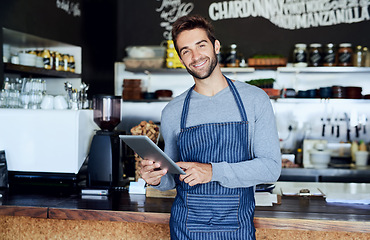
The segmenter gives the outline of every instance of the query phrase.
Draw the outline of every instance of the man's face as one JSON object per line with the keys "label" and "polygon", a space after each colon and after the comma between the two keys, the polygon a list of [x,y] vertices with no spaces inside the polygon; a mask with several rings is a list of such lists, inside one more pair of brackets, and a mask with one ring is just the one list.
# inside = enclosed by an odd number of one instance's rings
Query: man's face
{"label": "man's face", "polygon": [[203,29],[196,28],[196,29],[184,31],[177,36],[177,46],[179,50],[180,59],[183,64],[186,68],[189,73],[194,77],[198,79],[204,79],[209,77],[218,63],[217,59],[216,52],[218,53],[220,44],[216,39],[215,46],[213,46],[206,33]]}

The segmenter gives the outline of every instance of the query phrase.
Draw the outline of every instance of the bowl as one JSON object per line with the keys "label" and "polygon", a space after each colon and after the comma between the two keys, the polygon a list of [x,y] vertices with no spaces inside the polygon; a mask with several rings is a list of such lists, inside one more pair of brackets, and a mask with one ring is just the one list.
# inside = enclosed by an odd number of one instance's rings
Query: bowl
{"label": "bowl", "polygon": [[327,168],[329,163],[331,159],[331,151],[327,150],[321,150],[323,151],[317,150],[311,150],[310,153],[310,158],[311,162],[316,169],[323,169]]}
{"label": "bowl", "polygon": [[162,46],[130,46],[126,48],[126,52],[129,58],[164,58],[166,52],[166,48]]}
{"label": "bowl", "polygon": [[37,56],[33,54],[24,53],[20,53],[18,54],[19,58],[19,61],[20,65],[31,66],[36,66],[36,58]]}

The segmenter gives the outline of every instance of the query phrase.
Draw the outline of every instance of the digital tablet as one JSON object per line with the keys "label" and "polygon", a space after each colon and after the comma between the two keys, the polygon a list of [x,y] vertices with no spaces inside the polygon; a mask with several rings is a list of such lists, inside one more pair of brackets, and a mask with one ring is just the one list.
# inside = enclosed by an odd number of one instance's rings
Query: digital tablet
{"label": "digital tablet", "polygon": [[119,137],[135,152],[143,159],[150,159],[154,161],[159,163],[161,169],[166,169],[169,173],[176,174],[185,174],[185,172],[169,157],[151,140],[147,136],[143,135],[120,135]]}

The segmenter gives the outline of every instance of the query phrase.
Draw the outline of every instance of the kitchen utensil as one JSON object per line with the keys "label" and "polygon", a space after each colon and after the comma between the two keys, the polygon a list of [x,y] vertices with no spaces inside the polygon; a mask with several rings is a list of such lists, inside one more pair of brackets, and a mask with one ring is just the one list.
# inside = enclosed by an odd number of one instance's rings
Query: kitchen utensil
{"label": "kitchen utensil", "polygon": [[344,113],[345,117],[346,125],[347,129],[346,138],[347,138],[347,142],[351,142],[350,133],[351,129],[350,131],[350,120],[347,113]]}

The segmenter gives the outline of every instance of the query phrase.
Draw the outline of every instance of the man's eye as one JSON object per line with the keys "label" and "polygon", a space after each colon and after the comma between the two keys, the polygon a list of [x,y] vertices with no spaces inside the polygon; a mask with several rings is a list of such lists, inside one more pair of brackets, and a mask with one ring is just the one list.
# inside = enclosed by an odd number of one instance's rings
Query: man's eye
{"label": "man's eye", "polygon": [[186,50],[182,52],[182,55],[184,55],[188,53],[189,51]]}

